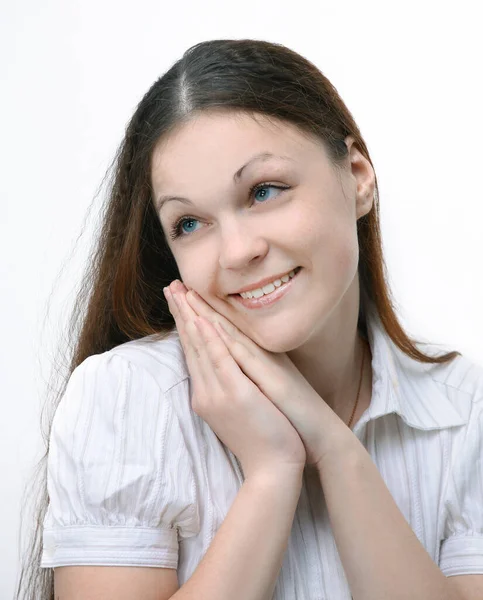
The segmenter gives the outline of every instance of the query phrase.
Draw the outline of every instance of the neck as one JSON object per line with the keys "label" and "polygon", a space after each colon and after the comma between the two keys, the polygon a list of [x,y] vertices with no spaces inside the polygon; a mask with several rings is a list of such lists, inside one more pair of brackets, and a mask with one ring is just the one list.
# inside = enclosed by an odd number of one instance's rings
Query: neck
{"label": "neck", "polygon": [[360,416],[369,405],[372,395],[372,356],[369,343],[361,336],[357,328],[358,301],[350,312],[341,313],[324,326],[323,330],[314,335],[306,344],[288,353],[291,360],[314,389],[339,417],[347,425],[356,402],[361,374],[362,357],[364,353],[364,363],[358,405],[351,427],[353,427]]}

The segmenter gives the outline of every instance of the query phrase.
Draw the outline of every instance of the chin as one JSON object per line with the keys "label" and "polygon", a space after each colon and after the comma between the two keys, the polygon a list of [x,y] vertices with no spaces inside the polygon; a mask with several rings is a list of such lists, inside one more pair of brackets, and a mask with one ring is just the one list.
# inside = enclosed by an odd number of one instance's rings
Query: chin
{"label": "chin", "polygon": [[276,353],[286,353],[294,350],[302,345],[305,340],[299,333],[291,332],[285,335],[280,332],[275,334],[271,333],[266,335],[262,334],[253,337],[247,334],[259,346],[269,352]]}

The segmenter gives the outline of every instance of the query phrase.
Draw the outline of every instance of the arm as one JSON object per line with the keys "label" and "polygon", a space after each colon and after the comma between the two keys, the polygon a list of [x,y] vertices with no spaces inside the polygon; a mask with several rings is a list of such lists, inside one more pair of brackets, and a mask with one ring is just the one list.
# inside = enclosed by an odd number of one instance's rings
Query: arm
{"label": "arm", "polygon": [[286,469],[280,472],[276,471],[245,480],[226,517],[202,560],[189,580],[171,597],[175,600],[271,600],[283,561],[302,484],[303,468],[290,471]]}
{"label": "arm", "polygon": [[369,454],[355,435],[347,429],[341,432],[344,443],[326,455],[319,469],[319,476],[324,493],[331,525],[338,550],[353,596],[354,600],[456,600],[457,596],[448,580],[428,554],[398,508]]}

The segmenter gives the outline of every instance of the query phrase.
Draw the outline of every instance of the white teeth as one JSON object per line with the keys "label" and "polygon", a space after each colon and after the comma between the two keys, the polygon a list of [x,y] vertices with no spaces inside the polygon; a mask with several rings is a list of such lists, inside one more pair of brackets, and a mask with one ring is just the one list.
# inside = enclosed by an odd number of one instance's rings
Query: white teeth
{"label": "white teeth", "polygon": [[261,288],[258,288],[249,292],[242,292],[240,295],[244,298],[259,298],[264,295],[272,293],[276,288],[289,281],[295,274],[295,270],[290,271],[290,272],[279,279],[274,280],[273,282],[266,285]]}
{"label": "white teeth", "polygon": [[275,285],[272,283],[265,285],[262,289],[265,295],[266,294],[273,292],[275,289]]}

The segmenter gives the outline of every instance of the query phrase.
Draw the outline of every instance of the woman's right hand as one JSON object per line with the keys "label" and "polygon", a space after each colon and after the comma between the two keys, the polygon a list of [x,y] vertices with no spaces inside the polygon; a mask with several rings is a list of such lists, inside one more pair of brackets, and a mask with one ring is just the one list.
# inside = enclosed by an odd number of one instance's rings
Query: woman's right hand
{"label": "woman's right hand", "polygon": [[246,479],[276,470],[302,471],[306,461],[305,447],[298,433],[288,419],[241,370],[213,325],[206,319],[202,319],[198,327],[195,323],[197,316],[177,287],[176,292],[176,302],[170,297],[169,288],[165,288],[169,307],[174,317],[190,375],[193,389],[192,400],[193,410],[207,423],[222,442],[230,449],[240,462]]}

